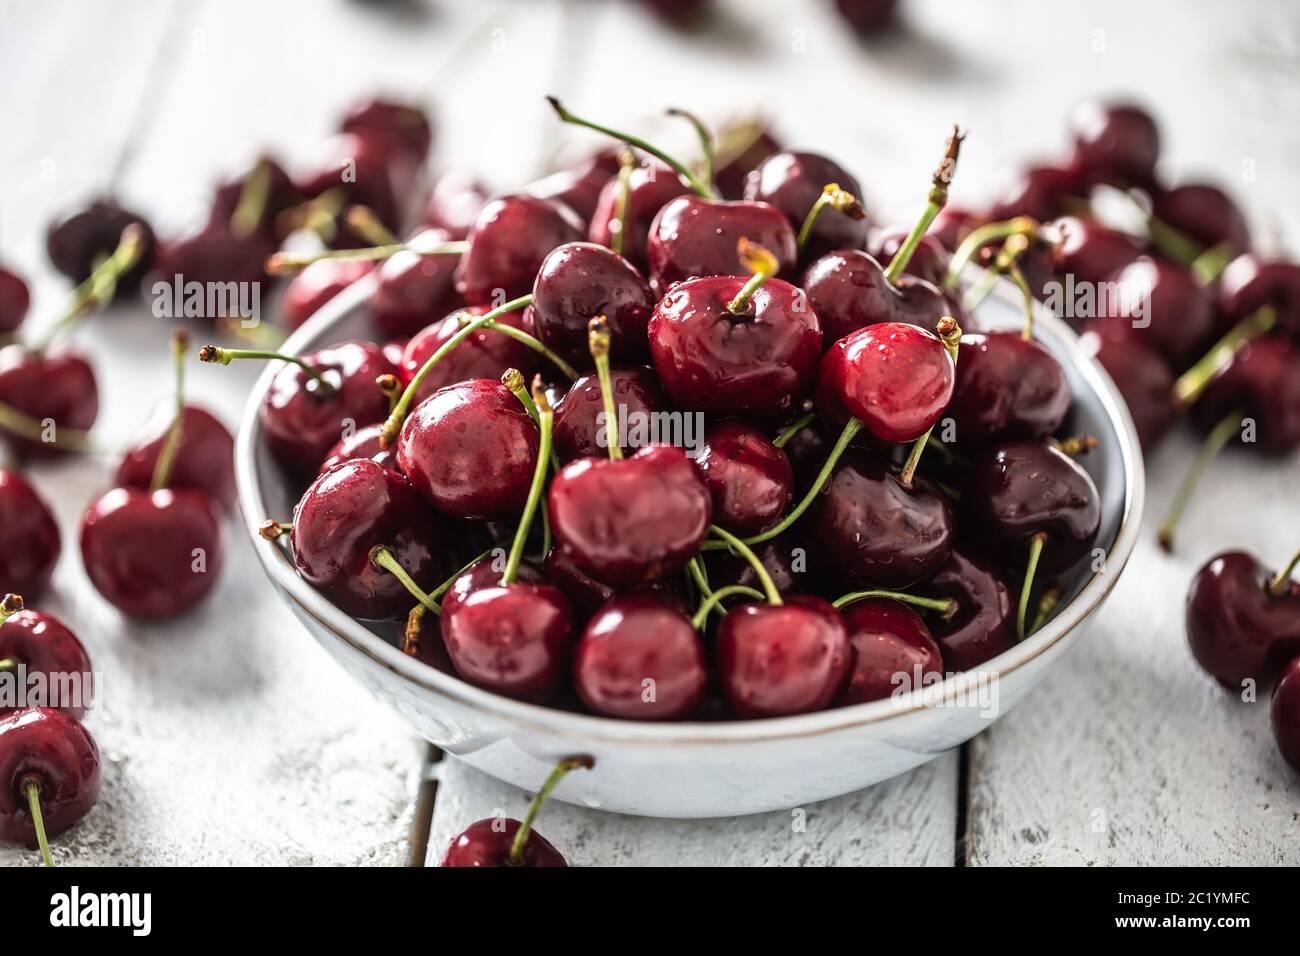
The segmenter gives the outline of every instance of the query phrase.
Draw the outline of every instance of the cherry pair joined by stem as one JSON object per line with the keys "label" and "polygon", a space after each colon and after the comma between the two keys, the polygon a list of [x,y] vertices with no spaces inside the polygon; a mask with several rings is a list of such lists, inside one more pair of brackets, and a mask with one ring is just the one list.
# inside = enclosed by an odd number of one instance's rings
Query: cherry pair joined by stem
{"label": "cherry pair joined by stem", "polygon": [[9,587],[36,600],[45,592],[61,551],[61,539],[58,525],[48,506],[31,485],[17,472],[0,469],[0,579]]}
{"label": "cherry pair joined by stem", "polygon": [[[28,675],[39,674],[44,676],[49,694],[55,694],[57,688],[73,687],[68,679],[75,674],[81,680],[82,700],[50,700],[49,704],[65,712],[75,720],[81,720],[85,713],[85,703],[93,693],[89,656],[81,642],[65,624],[52,614],[26,609],[21,595],[7,594],[0,602],[0,673],[16,671],[20,665]],[[9,711],[0,706],[0,715]]]}

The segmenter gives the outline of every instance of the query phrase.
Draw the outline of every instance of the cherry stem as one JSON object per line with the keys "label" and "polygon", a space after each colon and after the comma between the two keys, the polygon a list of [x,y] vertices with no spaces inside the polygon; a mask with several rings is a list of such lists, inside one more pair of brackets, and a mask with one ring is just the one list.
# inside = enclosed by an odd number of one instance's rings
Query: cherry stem
{"label": "cherry stem", "polygon": [[1227,266],[1237,255],[1237,251],[1233,244],[1225,240],[1217,245],[1209,248],[1198,255],[1189,267],[1198,282],[1204,286],[1209,286],[1217,280]]}
{"label": "cherry stem", "polygon": [[1225,369],[1241,349],[1255,339],[1272,330],[1276,323],[1276,312],[1271,306],[1263,306],[1239,322],[1200,359],[1177,379],[1173,387],[1173,398],[1178,408],[1185,408],[1195,402],[1214,378]]}
{"label": "cherry stem", "polygon": [[782,448],[801,431],[813,423],[817,417],[816,412],[809,412],[799,418],[778,435],[773,441],[773,445],[778,448]]}
{"label": "cherry stem", "polygon": [[[481,327],[502,334],[526,346],[546,358],[562,372],[571,382],[576,381],[579,376],[576,370],[562,358],[537,338],[529,333],[506,324],[494,320],[486,323]],[[462,313],[462,322],[473,321],[465,318],[470,313]]]}
{"label": "cherry stem", "polygon": [[421,631],[425,614],[428,610],[424,604],[416,604],[408,614],[402,637],[401,650],[403,654],[414,657],[418,656],[419,651]]}
{"label": "cherry stem", "polygon": [[896,284],[904,272],[923,236],[947,203],[949,186],[954,175],[961,144],[965,137],[955,124],[946,145],[944,157],[933,175],[926,208],[894,256],[883,274],[890,284]]}
{"label": "cherry stem", "polygon": [[391,447],[396,437],[421,385],[434,366],[457,345],[479,329],[496,319],[530,305],[534,296],[528,294],[508,302],[490,311],[481,317],[464,325],[445,342],[428,358],[408,384],[405,390],[386,420],[380,435],[380,443],[383,448]]}
{"label": "cherry stem", "polygon": [[1020,595],[1017,614],[1017,630],[1018,640],[1023,640],[1027,636],[1025,627],[1028,605],[1038,564],[1046,541],[1046,532],[1038,532],[1031,537],[1029,543],[1029,556],[1025,576]]}
{"label": "cherry stem", "polygon": [[23,778],[20,785],[22,790],[26,793],[29,808],[42,858],[47,867],[55,867],[45,829],[40,800],[41,794],[41,784],[39,779],[30,775]]}
{"label": "cherry stem", "polygon": [[173,418],[155,464],[150,484],[150,492],[156,492],[167,487],[183,435],[184,401],[184,364],[190,341],[188,333],[183,327],[172,330],[171,343],[175,375],[175,408]]}
{"label": "cherry stem", "polygon": [[398,244],[402,244],[400,240],[384,223],[370,206],[354,205],[348,208],[345,214],[345,222],[352,231],[376,247]]}
{"label": "cherry stem", "polygon": [[994,261],[994,272],[1007,275],[1021,292],[1025,316],[1025,321],[1021,335],[1024,341],[1033,341],[1035,298],[1022,271],[1017,263],[1017,259],[1028,249],[1028,239],[1022,235],[1013,235],[1006,240]]}
{"label": "cherry stem", "polygon": [[702,172],[701,179],[712,187],[714,183],[715,173],[715,154],[712,135],[706,124],[693,113],[679,108],[671,108],[666,111],[667,115],[686,119],[693,127],[700,142],[702,154]]}
{"label": "cherry stem", "polygon": [[711,532],[721,539],[732,552],[740,555],[750,564],[759,580],[769,603],[773,605],[782,605],[783,601],[771,577],[761,561],[743,540],[716,525],[711,525]]}
{"label": "cherry stem", "polygon": [[1083,434],[1075,436],[1071,436],[1055,442],[1056,449],[1069,457],[1079,457],[1088,453],[1100,446],[1100,440],[1095,436]]}
{"label": "cherry stem", "polygon": [[618,176],[619,190],[615,219],[611,226],[611,250],[616,254],[621,256],[624,250],[627,231],[627,219],[629,207],[631,186],[630,179],[636,163],[635,155],[630,148],[623,146],[619,152],[620,167]]}
{"label": "cherry stem", "polygon": [[0,601],[0,625],[9,618],[25,609],[25,604],[21,595],[10,593],[5,595]]}
{"label": "cherry stem", "polygon": [[1278,572],[1271,581],[1268,587],[1269,594],[1274,597],[1281,597],[1285,595],[1289,588],[1291,574],[1300,562],[1300,552],[1297,552],[1285,567]]}
{"label": "cherry stem", "polygon": [[1063,591],[1059,584],[1053,583],[1045,591],[1041,597],[1031,629],[1031,633],[1037,632],[1047,621],[1058,605],[1063,595]]}
{"label": "cherry stem", "polygon": [[377,545],[369,552],[369,559],[371,564],[392,574],[421,605],[438,615],[442,612],[437,602],[416,583],[402,566],[388,545]]}
{"label": "cherry stem", "polygon": [[[899,476],[899,482],[905,489],[911,489],[916,471],[922,454],[930,441],[936,422],[929,427],[913,444]],[[937,324],[936,331],[944,345],[955,367],[959,353],[959,347],[962,331],[955,319],[950,316],[943,316]]]}
{"label": "cherry stem", "polygon": [[1194,240],[1186,234],[1153,215],[1148,215],[1147,222],[1148,235],[1154,245],[1162,252],[1186,266],[1193,264],[1205,250]]}
{"label": "cherry stem", "polygon": [[605,419],[604,432],[609,460],[617,461],[623,458],[621,444],[622,440],[612,387],[609,356],[611,341],[607,319],[604,315],[593,317],[588,324],[588,341],[589,349],[595,364],[601,395]]}
{"label": "cherry stem", "polygon": [[[34,442],[51,445],[62,450],[87,453],[103,451],[93,440],[90,432],[60,426],[52,420],[38,420],[5,403],[0,403],[0,427],[8,431]],[[47,430],[51,430],[51,436],[47,439]]]}
{"label": "cherry stem", "polygon": [[951,259],[943,283],[944,287],[950,289],[955,288],[965,268],[983,246],[991,242],[1016,236],[1033,237],[1037,232],[1039,225],[1037,221],[1027,216],[1020,216],[1013,219],[989,223],[978,227],[970,232],[957,247]]}
{"label": "cherry stem", "polygon": [[1172,552],[1175,529],[1206,468],[1239,430],[1242,423],[1242,411],[1234,410],[1225,417],[1214,427],[1205,440],[1192,465],[1176,492],[1168,512],[1157,533],[1158,545],[1166,552]]}
{"label": "cherry stem", "polygon": [[[512,392],[536,424],[540,427],[541,421],[540,415],[537,405],[525,385],[523,375],[517,369],[511,368],[502,374],[501,383]],[[557,453],[552,447],[550,458],[550,463],[553,470],[558,473],[561,467]]]}
{"label": "cherry stem", "polygon": [[540,437],[539,447],[534,473],[519,525],[516,532],[501,581],[502,586],[513,584],[516,580],[528,536],[544,490],[549,466],[552,443],[553,413],[539,379],[534,382],[533,399],[538,408]]}
{"label": "cherry stem", "polygon": [[715,610],[725,613],[725,607],[720,603],[727,598],[739,595],[745,595],[760,601],[764,600],[764,594],[756,589],[742,585],[727,585],[712,593],[702,602],[690,622],[695,630],[699,630],[703,628],[710,614]]}
{"label": "cherry stem", "polygon": [[952,617],[958,610],[958,602],[951,598],[928,598],[896,591],[873,589],[848,593],[831,602],[833,607],[839,609],[863,599],[884,598],[938,612],[946,619]]}
{"label": "cherry stem", "polygon": [[533,824],[544,802],[567,774],[577,768],[592,769],[595,764],[594,759],[586,754],[566,758],[557,764],[527,808],[524,818],[516,833],[507,858],[508,865],[521,866],[524,862],[524,854]]}
{"label": "cherry stem", "polygon": [[311,365],[301,357],[270,350],[230,349],[209,345],[199,349],[198,357],[201,362],[226,366],[235,360],[277,360],[296,365],[308,373],[324,391],[333,391],[334,387],[323,375],[321,371]]}
{"label": "cherry stem", "polygon": [[385,395],[389,401],[389,411],[391,412],[400,397],[402,390],[402,386],[397,376],[391,373],[386,373],[376,377],[375,384]]}
{"label": "cherry stem", "polygon": [[468,241],[456,240],[425,247],[418,247],[402,241],[362,248],[328,250],[306,255],[296,255],[280,251],[267,258],[264,268],[269,275],[276,276],[289,275],[319,261],[334,260],[377,261],[387,259],[400,252],[408,251],[424,256],[451,255],[463,255],[468,248]]}
{"label": "cherry stem", "polygon": [[687,569],[703,599],[709,597],[713,592],[707,577],[707,572],[698,554],[687,563]]}
{"label": "cherry stem", "polygon": [[113,297],[118,279],[137,263],[143,251],[144,233],[138,224],[132,223],[123,230],[115,250],[94,268],[90,275],[73,290],[69,303],[62,317],[53,324],[39,343],[31,347],[30,351],[36,354],[45,352],[63,332],[86,314],[107,305]]}
{"label": "cherry stem", "polygon": [[231,216],[229,226],[231,235],[238,240],[246,239],[252,235],[261,223],[265,214],[271,186],[271,168],[265,160],[259,160],[242,184],[236,206]]}
{"label": "cherry stem", "polygon": [[836,183],[828,183],[805,217],[798,233],[797,242],[798,249],[802,251],[806,246],[812,234],[813,228],[822,211],[828,207],[833,208],[856,220],[866,219],[866,212],[860,201],[850,193],[843,189]]}
{"label": "cherry stem", "polygon": [[694,174],[681,162],[642,138],[599,124],[572,114],[553,95],[545,97],[561,121],[593,130],[622,141],[655,157],[673,169],[683,182],[699,195],[707,199],[718,199],[717,193],[711,185]]}
{"label": "cherry stem", "polygon": [[751,277],[727,305],[727,310],[733,314],[744,314],[748,309],[751,298],[765,283],[779,272],[780,265],[775,255],[763,246],[742,236],[737,243],[737,254],[742,265],[752,273]]}

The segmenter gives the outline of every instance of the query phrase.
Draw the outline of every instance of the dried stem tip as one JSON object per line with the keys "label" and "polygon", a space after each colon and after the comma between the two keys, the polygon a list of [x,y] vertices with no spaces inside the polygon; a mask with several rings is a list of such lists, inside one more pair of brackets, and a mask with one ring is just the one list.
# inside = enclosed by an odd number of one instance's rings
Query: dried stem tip
{"label": "dried stem tip", "polygon": [[589,349],[593,358],[608,357],[611,345],[611,337],[608,327],[608,320],[604,314],[593,317],[588,323],[589,339]]}
{"label": "dried stem tip", "polygon": [[264,539],[270,541],[274,541],[290,530],[291,526],[272,519],[268,519],[259,526],[259,535]]}
{"label": "dried stem tip", "polygon": [[21,595],[11,593],[7,593],[0,601],[0,612],[6,616],[18,613],[25,609],[24,601]]}

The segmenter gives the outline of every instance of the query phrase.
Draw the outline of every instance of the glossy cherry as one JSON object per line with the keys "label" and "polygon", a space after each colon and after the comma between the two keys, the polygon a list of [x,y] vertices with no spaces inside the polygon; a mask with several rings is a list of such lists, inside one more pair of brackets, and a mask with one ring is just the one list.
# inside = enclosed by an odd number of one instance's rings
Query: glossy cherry
{"label": "glossy cherry", "polygon": [[1207,432],[1230,415],[1240,415],[1254,422],[1254,441],[1250,448],[1269,455],[1285,455],[1300,446],[1300,353],[1300,347],[1287,337],[1274,335],[1256,339],[1240,348],[1224,370],[1209,382],[1191,409],[1191,416],[1197,425]]}
{"label": "glossy cherry", "polygon": [[[225,508],[233,508],[235,501],[234,456],[234,440],[228,429],[209,412],[196,406],[186,405],[180,427],[180,438],[171,467],[169,487],[202,491]],[[128,449],[117,470],[115,481],[121,487],[148,489],[173,422],[171,414],[160,420],[149,430],[152,437]]]}
{"label": "glossy cherry", "polygon": [[1188,183],[1168,190],[1155,189],[1152,196],[1152,215],[1161,222],[1190,238],[1206,249],[1223,246],[1238,253],[1249,251],[1250,246],[1250,233],[1244,214],[1232,199],[1221,189],[1211,184],[1201,183]]}
{"label": "glossy cherry", "polygon": [[1101,316],[1101,320],[1131,324],[1137,336],[1148,341],[1170,364],[1175,371],[1182,371],[1204,353],[1214,335],[1216,324],[1215,303],[1202,284],[1184,267],[1164,259],[1143,256],[1110,276],[1116,306]]}
{"label": "glossy cherry", "polygon": [[831,252],[812,263],[804,275],[802,286],[813,309],[822,324],[826,347],[861,328],[883,322],[902,322],[931,330],[942,316],[952,314],[950,304],[939,287],[922,279],[905,274],[892,284],[885,277],[885,267],[868,253],[855,250]]}
{"label": "glossy cherry", "polygon": [[[932,284],[937,287],[942,285],[949,265],[950,254],[937,234],[933,232],[923,235],[907,263],[905,274]],[[878,262],[890,262],[898,252],[910,233],[910,228],[903,226],[889,226],[872,233],[868,246],[869,253]],[[918,294],[914,291],[909,298],[905,293],[902,297],[911,302],[916,301]]]}
{"label": "glossy cherry", "polygon": [[424,229],[405,242],[409,248],[397,252],[378,267],[375,287],[368,304],[373,321],[385,338],[413,337],[424,327],[446,315],[462,304],[454,285],[454,274],[460,257],[452,254],[427,254],[420,250],[431,250],[450,240],[448,234],[439,230]]}
{"label": "glossy cherry", "polygon": [[925,597],[954,599],[957,609],[950,615],[929,615],[928,622],[931,633],[940,646],[946,668],[951,671],[970,671],[1018,643],[1016,627],[1016,598],[1002,572],[985,559],[955,550],[928,583],[918,589]]}
{"label": "glossy cherry", "polygon": [[38,599],[45,591],[61,551],[61,540],[58,525],[48,506],[28,482],[16,472],[0,469],[0,580],[5,588],[11,588],[33,600]]}
{"label": "glossy cherry", "polygon": [[375,266],[375,262],[353,259],[321,259],[308,265],[291,280],[285,288],[280,305],[280,324],[287,332],[296,329],[339,293],[371,272]]}
{"label": "glossy cherry", "polygon": [[851,705],[889,697],[895,693],[920,690],[942,677],[944,663],[940,649],[923,620],[911,607],[897,601],[880,598],[872,598],[854,602],[841,612],[853,654],[853,661],[849,676],[837,699],[839,705]]}
{"label": "glossy cherry", "polygon": [[469,235],[470,248],[461,258],[455,274],[456,289],[468,303],[495,305],[531,292],[538,271],[547,255],[558,246],[583,239],[583,223],[566,207],[529,195],[508,195],[489,201],[479,213]]}
{"label": "glossy cherry", "polygon": [[1272,729],[1279,751],[1293,769],[1300,773],[1300,657],[1296,657],[1285,669],[1272,694],[1270,708]]}
{"label": "glossy cherry", "polygon": [[474,379],[441,389],[417,406],[403,424],[396,444],[398,465],[419,493],[439,512],[451,518],[490,520],[517,516],[524,506],[539,447],[537,427],[516,396],[496,380]]}
{"label": "glossy cherry", "polygon": [[[89,686],[91,671],[90,660],[82,643],[65,624],[52,614],[25,609],[21,596],[9,594],[0,603],[0,670],[16,670],[20,664],[28,675],[44,674],[49,695],[55,695],[59,687],[72,686],[66,679],[71,675],[78,675],[83,699],[62,701],[51,698],[48,702],[78,721],[85,715],[85,704],[94,690]],[[8,711],[0,707],[0,715]]]}
{"label": "glossy cherry", "polygon": [[9,406],[40,426],[40,435],[20,435],[0,425],[0,432],[19,450],[38,455],[52,455],[69,448],[67,444],[60,445],[59,432],[87,432],[98,418],[99,398],[96,379],[91,364],[74,351],[34,352],[21,345],[12,344],[0,350],[0,403]]}
{"label": "glossy cherry", "polygon": [[532,319],[538,338],[572,364],[583,369],[593,367],[588,347],[588,323],[595,315],[605,315],[611,337],[611,357],[615,364],[643,363],[649,358],[647,327],[656,300],[643,276],[628,260],[601,245],[588,242],[563,244],[552,251],[542,263],[533,286]]}
{"label": "glossy cherry", "polygon": [[1219,304],[1225,324],[1234,324],[1265,306],[1271,306],[1276,314],[1277,326],[1300,340],[1300,264],[1284,259],[1268,259],[1249,253],[1232,260],[1221,275],[1219,289]]}
{"label": "glossy cherry", "polygon": [[133,488],[113,488],[91,501],[82,518],[80,536],[82,560],[90,580],[105,599],[129,616],[152,619],[170,618],[196,605],[217,583],[224,559],[225,539],[222,514],[214,501],[201,491],[165,488],[154,492]]}
{"label": "glossy cherry", "polygon": [[786,454],[755,426],[740,421],[728,421],[713,426],[705,432],[703,448],[695,460],[712,497],[714,522],[741,537],[758,533],[779,521],[788,509],[793,496],[794,474]]}
{"label": "glossy cherry", "polygon": [[[414,401],[418,403],[444,387],[476,379],[498,379],[511,367],[530,377],[539,365],[538,354],[524,344],[492,328],[479,328],[449,351],[426,374],[416,391]],[[464,323],[486,315],[491,310],[483,305],[458,310],[439,319],[416,333],[405,346],[400,371],[403,383],[409,383],[427,361],[461,329]],[[498,316],[494,321],[498,324],[531,333],[533,329],[526,311],[515,311]]]}
{"label": "glossy cherry", "polygon": [[[560,459],[565,462],[587,456],[604,457],[609,434],[604,423],[604,407],[600,381],[594,373],[581,377],[570,386],[555,406],[555,446]],[[627,424],[619,429],[623,452],[627,454],[654,442],[651,426],[659,415],[673,409],[653,370],[643,366],[610,370],[610,383],[617,415]]]}
{"label": "glossy cherry", "polygon": [[[777,591],[784,596],[800,591],[812,590],[806,584],[807,549],[793,532],[787,532],[772,539],[754,544],[751,549],[772,581]],[[762,583],[755,570],[747,559],[724,550],[704,552],[709,584],[716,590],[732,584],[759,590]]]}
{"label": "glossy cherry", "polygon": [[[746,201],[767,203],[781,211],[797,232],[827,184],[835,183],[854,196],[861,196],[858,180],[836,162],[820,154],[808,152],[780,151],[766,158],[748,177],[744,197]],[[832,207],[822,210],[814,222],[801,255],[806,262],[832,250],[862,248],[866,241],[868,223],[859,211],[857,219]]]}
{"label": "glossy cherry", "polygon": [[622,255],[640,270],[648,269],[647,246],[652,224],[660,209],[671,200],[689,194],[690,188],[666,165],[650,160],[635,167],[628,176],[625,200],[623,183],[616,177],[607,182],[602,189],[586,235],[591,242],[612,248],[616,232],[621,231]]}
{"label": "glossy cherry", "polygon": [[370,459],[397,471],[395,451],[391,448],[385,448],[381,441],[383,426],[379,424],[372,424],[358,430],[340,440],[327,454],[318,471],[321,475],[338,464],[354,459]]}
{"label": "glossy cherry", "polygon": [[1142,107],[1127,102],[1108,102],[1091,100],[1079,104],[1071,114],[1070,125],[1074,140],[1074,163],[1088,178],[1090,182],[1121,186],[1149,184],[1154,180],[1154,167],[1160,152],[1160,137],[1155,121]]}
{"label": "glossy cherry", "polygon": [[738,716],[750,718],[775,717],[822,710],[832,703],[848,678],[853,653],[845,625],[837,611],[821,598],[794,595],[781,604],[744,604],[729,611],[718,628],[715,640],[719,678],[727,702]]}
{"label": "glossy cherry", "polygon": [[16,273],[0,266],[0,337],[15,332],[22,323],[27,313],[30,303],[30,291],[26,282]]}
{"label": "glossy cherry", "polygon": [[[86,815],[97,799],[101,783],[101,761],[99,751],[92,737],[74,718],[61,711],[48,708],[28,708],[0,717],[0,840],[28,846],[41,845],[47,864],[53,865],[45,843],[46,837],[55,837],[72,827]],[[38,803],[44,832],[38,834],[31,808],[33,797]]]}
{"label": "glossy cherry", "polygon": [[777,259],[779,272],[784,274],[795,267],[798,257],[795,230],[782,212],[768,203],[717,201],[691,195],[683,195],[666,203],[655,217],[647,242],[647,259],[650,276],[665,291],[674,284],[696,277],[733,276],[738,274],[736,248],[742,238],[770,250]]}
{"label": "glossy cherry", "polygon": [[119,243],[124,230],[133,223],[142,230],[142,250],[139,260],[119,278],[115,288],[118,293],[135,289],[151,265],[155,243],[152,229],[144,218],[109,199],[96,199],[88,204],[58,217],[48,226],[46,246],[50,260],[57,270],[77,283],[88,277],[99,261],[112,254]]}
{"label": "glossy cherry", "polygon": [[1293,566],[1278,575],[1263,566],[1253,555],[1240,551],[1228,551],[1211,558],[1197,572],[1188,591],[1185,608],[1186,631],[1193,656],[1206,672],[1233,691],[1240,690],[1244,681],[1252,680],[1261,685],[1272,684],[1288,662],[1300,655],[1300,585],[1288,576]]}
{"label": "glossy cherry", "polygon": [[1084,352],[1096,358],[1108,372],[1128,407],[1144,450],[1153,448],[1166,431],[1177,414],[1173,398],[1174,375],[1167,361],[1147,343],[1130,324],[1105,320],[1095,320],[1084,327],[1079,342]]}
{"label": "glossy cherry", "polygon": [[386,547],[416,585],[426,590],[435,586],[447,572],[442,534],[432,512],[402,475],[370,459],[350,459],[321,474],[295,505],[290,541],[294,562],[303,577],[349,615],[370,621],[404,618],[413,602],[402,582],[373,559],[374,548]]}
{"label": "glossy cherry", "polygon": [[1043,438],[1055,432],[1061,425],[1070,407],[1071,395],[1064,371],[1054,356],[1035,340],[1026,338],[1019,332],[993,332],[985,334],[964,335],[960,343],[953,392],[946,414],[953,419],[955,442],[963,448],[978,448],[994,442],[1023,438]]}
{"label": "glossy cherry", "polygon": [[[451,616],[473,594],[485,589],[499,586],[505,569],[505,557],[504,553],[481,558],[456,576],[441,598],[440,603],[444,617]],[[525,584],[537,584],[556,583],[549,580],[550,574],[544,574],[525,561],[521,561],[517,571],[516,580]]]}

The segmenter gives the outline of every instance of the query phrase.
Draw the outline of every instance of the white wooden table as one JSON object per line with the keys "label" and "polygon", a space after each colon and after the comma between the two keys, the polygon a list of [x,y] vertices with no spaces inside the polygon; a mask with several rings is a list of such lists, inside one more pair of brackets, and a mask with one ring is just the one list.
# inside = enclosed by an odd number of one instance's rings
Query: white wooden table
{"label": "white wooden table", "polygon": [[[0,256],[33,279],[36,320],[54,315],[66,284],[46,265],[43,228],[60,199],[110,183],[168,231],[201,217],[216,173],[263,143],[304,162],[349,100],[377,89],[422,97],[436,110],[439,165],[470,168],[503,188],[536,175],[573,134],[554,123],[540,96],[554,91],[581,110],[683,141],[686,132],[658,116],[665,105],[689,106],[716,120],[761,106],[790,144],[828,151],[857,172],[873,210],[911,220],[948,123],[971,127],[955,196],[981,200],[1006,168],[1063,149],[1065,110],[1085,94],[1132,90],[1152,105],[1164,124],[1170,173],[1210,172],[1228,181],[1267,243],[1298,242],[1300,190],[1292,159],[1300,145],[1300,10],[1262,1],[1071,4],[907,0],[905,35],[864,47],[844,32],[824,1],[723,2],[717,24],[699,36],[673,34],[620,0],[343,2],[3,0],[0,4]],[[1231,453],[1218,463],[1186,520],[1177,556],[1158,555],[1151,534],[1194,444],[1178,434],[1150,461],[1147,535],[1093,632],[1026,703],[967,747],[880,787],[806,808],[806,828],[792,828],[790,813],[692,823],[626,818],[552,803],[541,828],[576,864],[1300,863],[1300,781],[1274,753],[1265,705],[1234,702],[1194,667],[1183,638],[1182,598],[1194,569],[1215,550],[1243,545],[1278,563],[1297,546],[1296,461],[1265,465]],[[430,752],[321,654],[273,595],[238,527],[223,582],[202,608],[166,626],[127,622],[86,582],[74,541],[81,507],[111,479],[111,463],[86,460],[34,469],[66,535],[50,608],[74,625],[105,677],[104,706],[89,719],[106,759],[104,795],[86,822],[54,848],[59,861],[90,864],[381,863],[434,862],[452,833],[500,807],[517,816],[528,796]],[[105,436],[122,440],[169,391],[165,326],[137,305],[96,317],[77,336],[98,357]],[[234,424],[255,369],[193,371],[191,395]],[[0,864],[35,865],[36,854],[4,846]]]}

